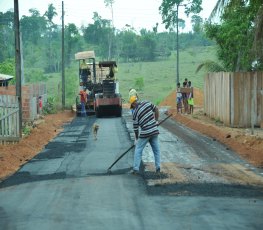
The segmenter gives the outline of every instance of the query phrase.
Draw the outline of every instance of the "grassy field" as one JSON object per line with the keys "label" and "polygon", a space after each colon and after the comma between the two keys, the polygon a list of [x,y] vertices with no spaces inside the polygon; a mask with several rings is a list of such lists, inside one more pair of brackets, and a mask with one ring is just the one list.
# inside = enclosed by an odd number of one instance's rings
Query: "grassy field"
{"label": "grassy field", "polygon": [[[169,59],[161,60],[154,62],[121,63],[118,63],[118,72],[116,75],[119,81],[120,89],[123,99],[128,100],[128,91],[131,86],[136,89],[140,95],[140,99],[144,99],[149,100],[158,105],[158,104],[176,88],[176,53],[175,51]],[[197,75],[195,72],[199,64],[207,60],[216,60],[216,52],[215,47],[196,47],[180,51],[179,64],[179,77],[181,85],[185,78],[187,78],[192,82],[192,86],[203,89],[203,80],[206,73],[202,69]],[[66,106],[68,107],[75,103],[75,99],[78,94],[78,67],[76,63],[70,70],[66,70]],[[54,94],[61,101],[61,82],[61,74],[57,74],[52,76],[48,82],[49,95]]]}
{"label": "grassy field", "polygon": [[[120,83],[120,91],[124,99],[127,100],[128,98],[128,91],[131,86],[137,89],[140,95],[141,99],[149,100],[157,104],[170,94],[172,90],[176,89],[176,53],[174,53],[169,59],[161,61],[155,62],[124,63],[119,63],[117,76]],[[203,69],[197,74],[195,73],[198,65],[204,61],[209,60],[216,60],[216,52],[215,47],[197,47],[189,49],[180,51],[179,62],[179,80],[181,85],[185,78],[187,78],[192,82],[192,86],[199,88],[203,88],[204,77],[206,73]],[[143,79],[144,86],[140,89],[138,88],[138,84],[136,84],[136,79]]]}

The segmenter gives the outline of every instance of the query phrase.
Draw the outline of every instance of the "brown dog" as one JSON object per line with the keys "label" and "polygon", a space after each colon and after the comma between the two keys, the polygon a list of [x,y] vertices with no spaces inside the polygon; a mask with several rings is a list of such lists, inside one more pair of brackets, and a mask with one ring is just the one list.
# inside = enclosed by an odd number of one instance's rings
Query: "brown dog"
{"label": "brown dog", "polygon": [[93,132],[94,140],[97,140],[97,134],[99,129],[99,125],[96,123],[94,123],[93,126]]}

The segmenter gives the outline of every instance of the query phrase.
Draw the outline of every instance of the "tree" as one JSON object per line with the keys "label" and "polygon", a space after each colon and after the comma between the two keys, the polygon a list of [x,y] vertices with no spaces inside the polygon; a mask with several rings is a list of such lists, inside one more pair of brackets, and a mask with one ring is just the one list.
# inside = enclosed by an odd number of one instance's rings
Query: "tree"
{"label": "tree", "polygon": [[14,23],[14,13],[10,11],[8,11],[5,13],[0,12],[0,62],[4,61],[7,58],[13,58],[15,54],[14,47],[14,37],[13,25]]}
{"label": "tree", "polygon": [[47,19],[48,23],[47,22],[48,28],[47,38],[48,44],[48,49],[46,50],[47,58],[47,64],[48,62],[47,68],[46,68],[48,72],[52,72],[56,70],[54,69],[57,69],[55,65],[56,65],[57,60],[53,59],[59,57],[57,50],[58,49],[52,49],[53,44],[53,40],[56,44],[57,41],[53,38],[57,37],[57,25],[54,24],[53,20],[56,15],[57,17],[57,13],[55,8],[52,3],[48,5],[48,9],[45,13],[44,16],[48,18]]}
{"label": "tree", "polygon": [[8,58],[10,59],[6,59],[4,62],[0,63],[0,73],[8,75],[15,76],[15,62],[14,58]]}
{"label": "tree", "polygon": [[120,57],[124,58],[128,63],[131,60],[135,60],[136,56],[137,46],[137,35],[131,30],[133,29],[128,29],[130,30],[125,30],[121,32],[118,34],[118,38],[120,41],[120,51],[121,49]]}
{"label": "tree", "polygon": [[200,16],[196,15],[193,15],[191,18],[192,27],[194,32],[197,33],[198,33],[202,32],[203,20]]}
{"label": "tree", "polygon": [[255,58],[257,61],[257,69],[262,70],[263,70],[263,5],[261,5],[258,10],[255,21],[255,31],[253,45],[253,51]]}
{"label": "tree", "polygon": [[23,36],[23,40],[24,42],[29,44],[30,43],[36,45],[37,45],[43,34],[45,34],[46,30],[46,21],[44,17],[40,15],[39,11],[35,9],[29,9],[29,12],[32,14],[29,16],[22,16],[21,20],[20,21],[21,27],[21,31]]}
{"label": "tree", "polygon": [[78,29],[76,25],[72,23],[70,23],[66,26],[65,31],[65,43],[67,48],[66,49],[66,61],[67,65],[70,65],[71,59],[72,58],[70,58],[73,53],[74,49],[76,49],[78,45],[80,39],[80,35]]}
{"label": "tree", "polygon": [[253,63],[257,62],[256,69],[263,69],[263,46],[262,37],[258,36],[258,34],[262,34],[263,29],[259,27],[262,22],[262,17],[258,17],[262,14],[262,9],[263,3],[256,0],[252,1],[240,0],[229,0],[227,1],[218,1],[216,7],[213,11],[210,19],[217,14],[220,14],[221,22],[220,24],[212,24],[211,21],[206,24],[205,29],[208,37],[215,40],[218,45],[218,58],[222,61],[224,68],[230,71],[247,71],[255,69],[252,64]]}
{"label": "tree", "polygon": [[112,29],[110,26],[110,21],[106,19],[104,19],[96,12],[93,13],[93,18],[94,22],[93,24],[89,24],[88,27],[83,27],[82,29],[84,36],[85,41],[90,44],[96,45],[98,47],[97,54],[102,57],[108,57],[108,47],[109,41],[108,37],[109,33],[112,33]]}
{"label": "tree", "polygon": [[152,32],[147,32],[146,30],[142,30],[141,32],[141,36],[138,37],[137,42],[137,57],[141,59],[139,60],[146,61],[152,61],[155,59],[156,43],[155,39],[154,38],[154,33]]}
{"label": "tree", "polygon": [[184,11],[187,16],[188,16],[192,13],[197,14],[202,10],[201,3],[202,5],[202,0],[163,0],[161,5],[159,8],[159,9],[161,13],[163,22],[165,25],[166,29],[173,27],[176,25],[177,25],[178,20],[177,15],[178,17],[178,11],[180,6],[184,7]]}
{"label": "tree", "polygon": [[58,15],[57,14],[55,7],[54,8],[53,4],[49,4],[48,6],[48,10],[45,12],[44,16],[45,16],[47,17],[50,24],[54,25],[53,20],[54,17]]}
{"label": "tree", "polygon": [[169,28],[173,28],[176,24],[177,32],[177,40],[176,38],[177,44],[177,73],[176,80],[177,84],[178,84],[180,80],[179,75],[179,7],[184,7],[184,11],[187,16],[188,16],[192,13],[199,14],[202,9],[201,5],[203,0],[163,0],[161,5],[159,9],[161,13],[163,22],[165,25],[166,29]]}

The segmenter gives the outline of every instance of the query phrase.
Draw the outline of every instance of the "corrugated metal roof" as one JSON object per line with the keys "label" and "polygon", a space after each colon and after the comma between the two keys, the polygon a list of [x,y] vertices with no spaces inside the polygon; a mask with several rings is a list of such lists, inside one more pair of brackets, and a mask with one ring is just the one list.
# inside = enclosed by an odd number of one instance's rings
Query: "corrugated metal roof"
{"label": "corrugated metal roof", "polygon": [[14,78],[14,76],[3,74],[0,73],[0,80],[9,80],[13,78]]}
{"label": "corrugated metal roof", "polygon": [[95,52],[93,51],[82,51],[84,52],[79,52],[75,54],[75,60],[80,60],[84,59],[95,58]]}

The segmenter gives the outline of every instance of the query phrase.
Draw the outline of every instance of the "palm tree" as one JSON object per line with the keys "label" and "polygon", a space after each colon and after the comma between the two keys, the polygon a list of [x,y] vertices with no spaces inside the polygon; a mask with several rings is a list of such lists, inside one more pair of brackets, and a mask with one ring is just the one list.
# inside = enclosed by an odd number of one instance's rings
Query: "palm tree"
{"label": "palm tree", "polygon": [[205,61],[199,65],[198,66],[196,70],[196,74],[197,73],[202,69],[204,68],[207,72],[226,72],[227,70],[221,65],[217,62],[209,60],[208,60],[206,61]]}

